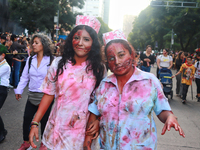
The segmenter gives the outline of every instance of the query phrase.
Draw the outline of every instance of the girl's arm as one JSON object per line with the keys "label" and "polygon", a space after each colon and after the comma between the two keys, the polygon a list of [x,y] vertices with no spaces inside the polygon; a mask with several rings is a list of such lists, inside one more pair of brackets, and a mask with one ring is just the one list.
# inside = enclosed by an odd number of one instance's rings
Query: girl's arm
{"label": "girl's arm", "polygon": [[157,65],[159,69],[161,69],[160,64],[160,59],[158,57],[157,61]]}
{"label": "girl's arm", "polygon": [[90,114],[87,125],[86,130],[86,134],[84,143],[83,148],[84,146],[84,150],[90,150],[91,148],[91,144],[93,139],[94,139],[98,136],[99,132],[99,123],[98,116],[94,115],[96,114],[91,113]]}
{"label": "girl's arm", "polygon": [[179,134],[184,137],[185,137],[185,135],[177,120],[177,117],[170,111],[164,110],[166,111],[163,111],[157,116],[161,122],[163,122],[165,124],[162,130],[162,133],[160,134],[164,135],[166,131],[166,130],[170,131],[171,127],[174,127],[176,131],[179,131]]}
{"label": "girl's arm", "polygon": [[171,77],[173,78],[181,73],[181,71],[177,72],[174,76]]}
{"label": "girl's arm", "polygon": [[[42,118],[46,112],[52,102],[54,98],[54,95],[43,94],[45,95],[43,96],[41,101],[39,105],[39,107],[33,120],[33,122],[39,123]],[[29,136],[29,141],[32,147],[34,148],[38,147],[33,143],[33,137],[35,136],[37,142],[39,141],[38,130],[38,128],[32,128],[32,125],[31,128]]]}

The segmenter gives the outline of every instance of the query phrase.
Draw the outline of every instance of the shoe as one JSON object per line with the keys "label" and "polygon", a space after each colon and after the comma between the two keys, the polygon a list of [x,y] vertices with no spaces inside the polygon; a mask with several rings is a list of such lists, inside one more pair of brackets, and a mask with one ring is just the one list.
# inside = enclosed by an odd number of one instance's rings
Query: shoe
{"label": "shoe", "polygon": [[197,102],[200,102],[200,99],[198,98]]}
{"label": "shoe", "polygon": [[25,141],[24,142],[18,150],[31,150],[32,148],[30,144]]}
{"label": "shoe", "polygon": [[7,130],[5,128],[3,132],[0,136],[0,143],[4,141],[6,137],[7,133]]}
{"label": "shoe", "polygon": [[39,150],[47,150],[47,147],[41,142]]}
{"label": "shoe", "polygon": [[182,103],[185,104],[186,100],[182,100]]}
{"label": "shoe", "polygon": [[176,94],[177,97],[181,97],[181,95],[180,94]]}

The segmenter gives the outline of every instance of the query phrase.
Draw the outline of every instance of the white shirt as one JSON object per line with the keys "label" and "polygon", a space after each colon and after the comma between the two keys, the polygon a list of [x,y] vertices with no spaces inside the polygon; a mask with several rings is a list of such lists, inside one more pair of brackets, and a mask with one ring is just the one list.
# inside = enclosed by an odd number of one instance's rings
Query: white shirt
{"label": "white shirt", "polygon": [[168,55],[165,57],[164,55],[160,55],[159,57],[158,55],[158,59],[160,59],[160,67],[164,67],[168,68],[170,66],[170,62],[173,61],[172,57]]}
{"label": "white shirt", "polygon": [[0,63],[0,84],[1,86],[5,86],[8,87],[9,86],[9,82],[10,74],[11,70],[9,65],[5,59],[1,62]]}
{"label": "white shirt", "polygon": [[[200,79],[200,61],[198,61],[197,61],[194,66],[196,68],[195,77],[196,78]],[[198,62],[199,62],[198,68],[197,66]]]}

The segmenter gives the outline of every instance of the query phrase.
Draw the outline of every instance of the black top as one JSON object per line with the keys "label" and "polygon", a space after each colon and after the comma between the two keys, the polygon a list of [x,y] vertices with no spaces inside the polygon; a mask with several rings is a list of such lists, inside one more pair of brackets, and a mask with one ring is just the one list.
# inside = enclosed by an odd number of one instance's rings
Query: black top
{"label": "black top", "polygon": [[[21,45],[17,42],[13,42],[13,43],[10,48],[10,49],[12,53],[15,49],[16,51],[17,49],[18,53],[22,53],[24,48],[25,50],[26,48],[26,43],[23,43],[23,45]],[[18,54],[14,55],[13,57],[18,59],[21,60],[23,59],[22,55]]]}
{"label": "black top", "polygon": [[183,60],[181,59],[176,59],[175,66],[177,70],[178,71],[179,71],[182,64],[183,64]]}
{"label": "black top", "polygon": [[149,64],[154,64],[154,56],[152,54],[148,56],[145,55],[147,54],[141,53],[140,56],[140,58],[143,62],[143,66],[147,67],[147,62],[143,60],[146,58],[150,59],[151,61],[150,60]]}

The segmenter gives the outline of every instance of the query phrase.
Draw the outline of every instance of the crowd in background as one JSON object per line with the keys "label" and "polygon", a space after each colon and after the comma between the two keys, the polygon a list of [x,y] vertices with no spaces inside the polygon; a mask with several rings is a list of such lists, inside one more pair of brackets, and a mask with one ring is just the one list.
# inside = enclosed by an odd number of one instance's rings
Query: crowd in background
{"label": "crowd in background", "polygon": [[[0,44],[5,45],[7,49],[7,53],[5,58],[8,63],[9,64],[11,69],[10,80],[10,88],[16,88],[19,82],[20,77],[23,71],[23,69],[26,63],[27,59],[31,54],[30,41],[31,37],[35,35],[34,34],[28,37],[25,35],[16,35],[11,33],[5,32],[6,33],[1,33],[0,38]],[[53,52],[55,56],[60,56],[61,54],[61,49],[63,49],[63,46],[65,42],[61,37],[58,42],[52,40],[53,43],[55,47]]]}

